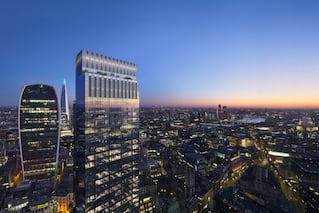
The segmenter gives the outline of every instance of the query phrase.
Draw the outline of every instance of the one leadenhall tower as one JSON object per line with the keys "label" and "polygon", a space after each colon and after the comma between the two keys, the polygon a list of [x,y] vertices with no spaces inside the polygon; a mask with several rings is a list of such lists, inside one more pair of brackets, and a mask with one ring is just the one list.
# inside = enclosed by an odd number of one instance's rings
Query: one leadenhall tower
{"label": "one leadenhall tower", "polygon": [[87,51],[80,51],[76,58],[76,105],[75,114],[76,118],[75,129],[75,147],[76,193],[77,212],[130,212],[138,211],[139,198],[138,195],[138,166],[139,144],[138,139],[139,133],[138,129],[139,115],[139,91],[138,82],[136,76],[137,67],[133,63]]}

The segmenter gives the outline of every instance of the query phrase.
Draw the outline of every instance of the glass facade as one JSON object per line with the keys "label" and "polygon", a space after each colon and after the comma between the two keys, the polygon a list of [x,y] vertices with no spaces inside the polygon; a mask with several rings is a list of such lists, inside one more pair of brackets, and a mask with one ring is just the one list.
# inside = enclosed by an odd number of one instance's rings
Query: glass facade
{"label": "glass facade", "polygon": [[54,177],[56,175],[58,158],[59,142],[59,112],[58,101],[55,89],[51,86],[40,84],[31,85],[25,86],[20,97],[19,112],[19,130],[20,146],[21,162],[23,175],[23,179],[28,180],[46,179]]}
{"label": "glass facade", "polygon": [[62,88],[61,97],[61,127],[65,128],[65,127],[69,128],[70,122],[70,117],[68,101],[67,91],[66,84],[66,80],[64,79]]}
{"label": "glass facade", "polygon": [[138,83],[136,79],[136,66],[131,63],[85,51],[81,51],[78,55],[76,61],[76,123],[75,128],[76,140],[75,138],[76,162],[75,166],[76,174],[76,192],[77,212],[131,212],[138,211],[139,200],[138,181],[139,137],[139,100]]}

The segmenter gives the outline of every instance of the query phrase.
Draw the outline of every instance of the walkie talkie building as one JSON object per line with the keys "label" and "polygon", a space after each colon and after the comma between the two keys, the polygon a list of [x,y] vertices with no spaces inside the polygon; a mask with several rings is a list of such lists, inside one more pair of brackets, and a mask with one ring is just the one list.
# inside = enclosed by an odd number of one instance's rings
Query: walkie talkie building
{"label": "walkie talkie building", "polygon": [[138,177],[139,133],[138,129],[139,115],[139,90],[136,74],[137,69],[135,64],[117,59],[86,51],[80,51],[77,56],[76,61],[76,105],[75,114],[76,118],[75,129],[75,148],[76,194],[76,212],[131,212],[138,211],[139,200],[138,193]]}
{"label": "walkie talkie building", "polygon": [[20,149],[22,172],[24,180],[34,180],[56,178],[57,167],[59,154],[59,108],[57,96],[55,89],[51,86],[40,84],[35,84],[31,85],[28,85],[23,88],[20,98],[18,119],[19,131]]}

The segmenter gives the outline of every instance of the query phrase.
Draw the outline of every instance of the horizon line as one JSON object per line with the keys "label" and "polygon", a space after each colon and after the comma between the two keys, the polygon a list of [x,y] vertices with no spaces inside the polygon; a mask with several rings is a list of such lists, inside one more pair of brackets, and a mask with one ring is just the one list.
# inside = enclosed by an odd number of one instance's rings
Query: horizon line
{"label": "horizon line", "polygon": [[[296,106],[249,106],[245,105],[243,106],[226,106],[228,110],[229,109],[298,109],[315,110],[315,109],[319,110],[319,106]],[[205,105],[162,105],[156,104],[152,105],[149,104],[145,105],[140,105],[140,107],[147,108],[155,107],[176,108],[210,108],[217,109],[218,107],[218,105],[213,105],[209,106]],[[224,106],[226,105],[222,105],[220,106]]]}
{"label": "horizon line", "polygon": [[[220,106],[226,106],[228,110],[229,109],[271,109],[286,110],[284,109],[291,110],[295,110],[293,109],[300,110],[302,109],[307,110],[319,110],[319,106],[290,106],[251,106],[247,105],[239,106],[234,105],[234,106],[228,105],[230,106],[222,105]],[[161,107],[168,108],[198,108],[209,109],[209,108],[213,109],[217,109],[219,104],[215,105],[180,105],[154,104],[142,104],[141,103],[140,108],[163,108]],[[0,105],[0,108],[18,108],[18,105]],[[69,105],[70,108],[73,105]]]}

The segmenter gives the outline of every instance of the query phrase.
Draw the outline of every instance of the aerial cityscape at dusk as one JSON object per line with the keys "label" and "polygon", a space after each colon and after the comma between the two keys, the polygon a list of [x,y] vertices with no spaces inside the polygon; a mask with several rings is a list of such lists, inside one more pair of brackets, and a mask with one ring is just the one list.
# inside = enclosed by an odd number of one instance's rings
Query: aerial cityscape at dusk
{"label": "aerial cityscape at dusk", "polygon": [[190,1],[45,1],[14,1],[0,1],[1,46],[0,59],[1,72],[0,95],[0,213],[15,212],[39,213],[44,212],[164,212],[319,212],[319,99],[318,95],[319,63],[319,3],[315,1]]}

